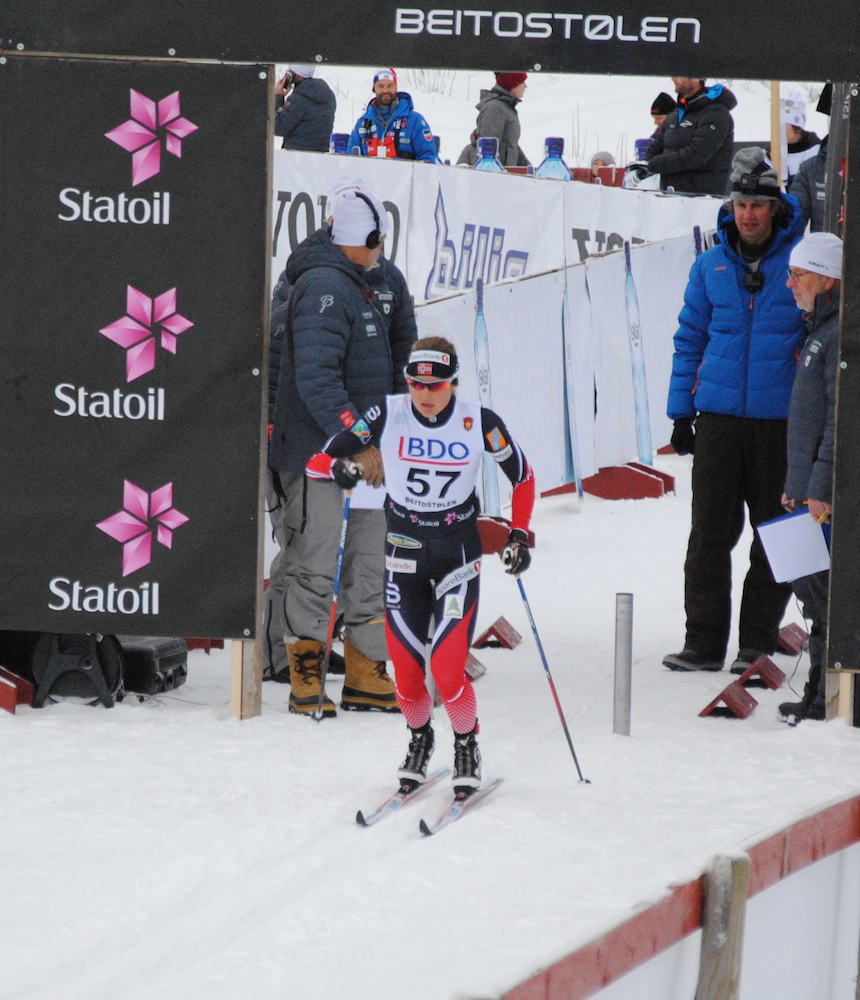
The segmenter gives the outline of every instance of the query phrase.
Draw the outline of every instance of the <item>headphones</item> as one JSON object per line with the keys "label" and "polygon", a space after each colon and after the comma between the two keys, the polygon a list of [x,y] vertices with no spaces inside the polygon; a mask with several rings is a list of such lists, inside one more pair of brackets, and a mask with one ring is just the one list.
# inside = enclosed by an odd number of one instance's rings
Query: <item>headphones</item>
{"label": "headphones", "polygon": [[365,202],[370,209],[374,218],[375,228],[366,236],[365,246],[371,250],[376,249],[380,244],[382,240],[380,229],[381,224],[379,216],[372,201],[362,192],[355,190],[354,192],[355,196]]}

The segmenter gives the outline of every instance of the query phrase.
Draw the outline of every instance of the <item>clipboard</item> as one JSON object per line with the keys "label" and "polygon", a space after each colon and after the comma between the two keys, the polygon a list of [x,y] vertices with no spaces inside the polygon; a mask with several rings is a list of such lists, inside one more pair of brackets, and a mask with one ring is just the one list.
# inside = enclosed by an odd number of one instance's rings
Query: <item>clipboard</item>
{"label": "clipboard", "polygon": [[829,525],[818,524],[805,507],[759,525],[756,529],[762,542],[775,582],[780,583],[791,581],[830,569],[829,534]]}

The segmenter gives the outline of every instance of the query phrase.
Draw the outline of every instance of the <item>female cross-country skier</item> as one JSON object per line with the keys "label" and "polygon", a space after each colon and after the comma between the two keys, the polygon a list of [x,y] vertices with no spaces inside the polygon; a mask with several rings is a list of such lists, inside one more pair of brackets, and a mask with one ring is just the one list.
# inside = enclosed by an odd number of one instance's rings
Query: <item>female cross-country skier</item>
{"label": "female cross-country skier", "polygon": [[481,773],[475,693],[464,670],[477,616],[482,548],[477,525],[479,502],[475,489],[485,452],[491,453],[513,485],[512,529],[501,556],[508,573],[518,575],[529,567],[528,529],[536,492],[532,470],[500,418],[490,410],[456,397],[458,362],[454,346],[442,337],[428,337],[414,343],[406,369],[409,395],[388,395],[383,406],[371,408],[351,429],[338,433],[307,465],[308,476],[334,480],[347,490],[359,480],[362,471],[353,456],[373,441],[381,451],[385,473],[387,533],[385,558],[387,644],[395,670],[396,698],[412,734],[407,754],[398,774],[403,794],[424,783],[435,740],[431,722],[432,702],[425,683],[425,651],[431,619],[434,623],[430,667],[454,730],[454,794],[465,799],[480,786]]}

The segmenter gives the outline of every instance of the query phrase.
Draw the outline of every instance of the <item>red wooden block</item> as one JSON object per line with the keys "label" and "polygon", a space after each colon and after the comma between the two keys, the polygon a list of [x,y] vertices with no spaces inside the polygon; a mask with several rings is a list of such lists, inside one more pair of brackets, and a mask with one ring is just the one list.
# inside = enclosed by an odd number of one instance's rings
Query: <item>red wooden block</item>
{"label": "red wooden block", "polygon": [[32,705],[35,689],[34,685],[29,681],[0,666],[0,677],[13,684],[16,689],[16,696],[17,704],[21,704]]}
{"label": "red wooden block", "polygon": [[202,649],[209,655],[211,648],[224,649],[224,639],[191,638],[186,638],[187,650]]}
{"label": "red wooden block", "polygon": [[808,648],[808,633],[798,625],[794,623],[786,626],[779,630],[778,645],[779,650],[789,655],[799,655],[801,651]]}
{"label": "red wooden block", "polygon": [[675,493],[675,478],[669,474],[656,469],[651,466],[646,465],[636,462],[627,463],[629,467],[658,477],[663,480],[665,493]]}
{"label": "red wooden block", "polygon": [[469,653],[467,659],[465,668],[467,676],[474,681],[483,675],[486,671],[486,666],[479,661],[473,654]]}
{"label": "red wooden block", "polygon": [[662,477],[649,468],[647,472],[629,465],[601,468],[597,475],[585,478],[583,482],[583,488],[587,492],[605,499],[636,499],[648,497],[662,497],[665,493],[665,484]]}
{"label": "red wooden block", "polygon": [[[484,554],[499,554],[507,543],[511,528],[511,523],[506,518],[483,514],[478,517],[477,524],[482,544],[482,550]],[[535,537],[533,531],[528,531],[528,545],[535,546]]]}
{"label": "red wooden block", "polygon": [[0,708],[13,714],[15,714],[17,702],[17,689],[15,684],[3,677],[0,677]]}
{"label": "red wooden block", "polygon": [[736,680],[728,686],[704,709],[699,714],[701,718],[710,714],[720,716],[735,716],[742,719],[747,718],[757,705],[757,700]]}
{"label": "red wooden block", "polygon": [[513,649],[522,641],[522,637],[507,621],[504,617],[500,617],[472,644],[472,648],[484,648],[490,646],[499,646],[509,649]]}
{"label": "red wooden block", "polygon": [[[763,654],[754,661],[738,678],[738,682],[745,687],[752,686],[767,686],[772,690],[776,690],[781,687],[785,680],[785,674],[769,657]],[[759,677],[759,681],[754,680]]]}

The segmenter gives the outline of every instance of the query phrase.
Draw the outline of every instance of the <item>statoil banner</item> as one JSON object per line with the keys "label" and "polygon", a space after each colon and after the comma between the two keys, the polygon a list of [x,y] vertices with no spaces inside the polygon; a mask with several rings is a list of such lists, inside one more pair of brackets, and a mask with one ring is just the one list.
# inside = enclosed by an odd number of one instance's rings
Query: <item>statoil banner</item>
{"label": "statoil banner", "polygon": [[254,634],[263,341],[267,293],[269,86],[266,67],[7,56],[0,66],[0,107],[16,111],[0,116],[0,203],[4,249],[0,263],[0,497],[0,628],[161,635],[248,636]]}

